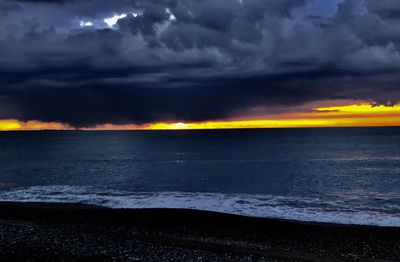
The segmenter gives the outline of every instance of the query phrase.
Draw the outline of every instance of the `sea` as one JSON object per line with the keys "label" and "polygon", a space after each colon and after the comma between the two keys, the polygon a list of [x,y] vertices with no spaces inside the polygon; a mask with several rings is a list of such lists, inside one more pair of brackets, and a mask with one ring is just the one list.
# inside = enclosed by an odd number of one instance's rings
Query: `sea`
{"label": "sea", "polygon": [[249,216],[320,222],[400,227],[400,127],[374,128],[329,128],[177,131],[53,131],[31,132],[0,132],[0,201],[47,202],[61,202],[89,204],[113,208],[178,208],[208,210]]}

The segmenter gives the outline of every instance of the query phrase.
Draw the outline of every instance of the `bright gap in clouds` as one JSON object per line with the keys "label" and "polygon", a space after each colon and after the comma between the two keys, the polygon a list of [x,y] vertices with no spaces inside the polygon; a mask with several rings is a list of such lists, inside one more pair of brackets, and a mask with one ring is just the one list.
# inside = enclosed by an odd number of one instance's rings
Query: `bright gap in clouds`
{"label": "bright gap in clouds", "polygon": [[125,14],[122,14],[118,15],[114,15],[113,17],[104,19],[104,22],[110,27],[114,26],[120,18],[121,19],[127,17],[127,15]]}
{"label": "bright gap in clouds", "polygon": [[93,26],[93,23],[89,21],[87,22],[81,21],[80,24],[81,27],[88,27]]}
{"label": "bright gap in clouds", "polygon": [[175,21],[176,19],[175,15],[171,12],[169,8],[166,8],[165,10],[166,12],[169,16],[169,20],[171,21]]}

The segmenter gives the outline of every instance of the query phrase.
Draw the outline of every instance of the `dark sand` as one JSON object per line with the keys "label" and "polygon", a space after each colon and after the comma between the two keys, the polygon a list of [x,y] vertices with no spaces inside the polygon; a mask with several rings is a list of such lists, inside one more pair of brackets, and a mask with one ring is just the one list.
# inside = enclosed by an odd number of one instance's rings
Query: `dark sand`
{"label": "dark sand", "polygon": [[0,203],[0,261],[74,261],[78,260],[117,261],[356,261],[400,261],[400,228],[384,228],[364,226],[349,226],[329,224],[307,223],[260,218],[254,218],[202,211],[167,209],[109,209],[80,205],[64,204]]}

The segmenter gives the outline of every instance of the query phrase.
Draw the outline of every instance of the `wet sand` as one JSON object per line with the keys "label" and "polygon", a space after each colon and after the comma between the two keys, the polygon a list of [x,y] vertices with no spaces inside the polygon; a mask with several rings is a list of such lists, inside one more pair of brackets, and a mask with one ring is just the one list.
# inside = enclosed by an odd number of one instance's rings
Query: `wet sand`
{"label": "wet sand", "polygon": [[0,207],[0,261],[74,261],[78,260],[117,261],[400,261],[400,228],[310,223],[262,218],[256,218],[202,211],[175,209],[110,209],[84,205],[71,204],[11,203],[1,202]]}

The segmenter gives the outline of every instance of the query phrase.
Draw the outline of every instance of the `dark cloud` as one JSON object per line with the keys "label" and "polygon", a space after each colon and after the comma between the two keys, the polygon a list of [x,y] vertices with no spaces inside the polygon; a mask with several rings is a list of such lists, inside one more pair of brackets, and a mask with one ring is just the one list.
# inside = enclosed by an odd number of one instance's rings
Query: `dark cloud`
{"label": "dark cloud", "polygon": [[[396,12],[399,6],[397,0],[336,0],[336,5],[324,5],[322,0],[162,0],[136,1],[132,0],[110,1],[100,0],[70,1],[26,1],[6,1],[7,5],[0,4],[0,12],[8,13],[0,20],[0,118],[16,118],[25,120],[61,121],[77,126],[88,126],[105,123],[141,123],[172,120],[207,120],[253,114],[253,108],[264,108],[264,112],[281,112],[308,102],[331,99],[361,99],[377,103],[392,104],[400,100],[400,18]],[[109,28],[103,19],[126,13],[113,28]],[[81,22],[91,22],[92,26],[81,26]],[[47,3],[63,3],[55,5]]]}
{"label": "dark cloud", "polygon": [[382,17],[387,18],[400,19],[400,2],[398,1],[384,0],[367,0],[366,2],[366,6],[368,9],[370,11],[377,14]]}
{"label": "dark cloud", "polygon": [[[25,2],[29,3],[29,2],[38,4],[39,3],[59,4],[63,4],[66,3],[75,1],[73,0],[16,0],[16,2]],[[11,0],[10,0],[8,1],[13,1]],[[84,1],[86,0],[82,0]]]}

